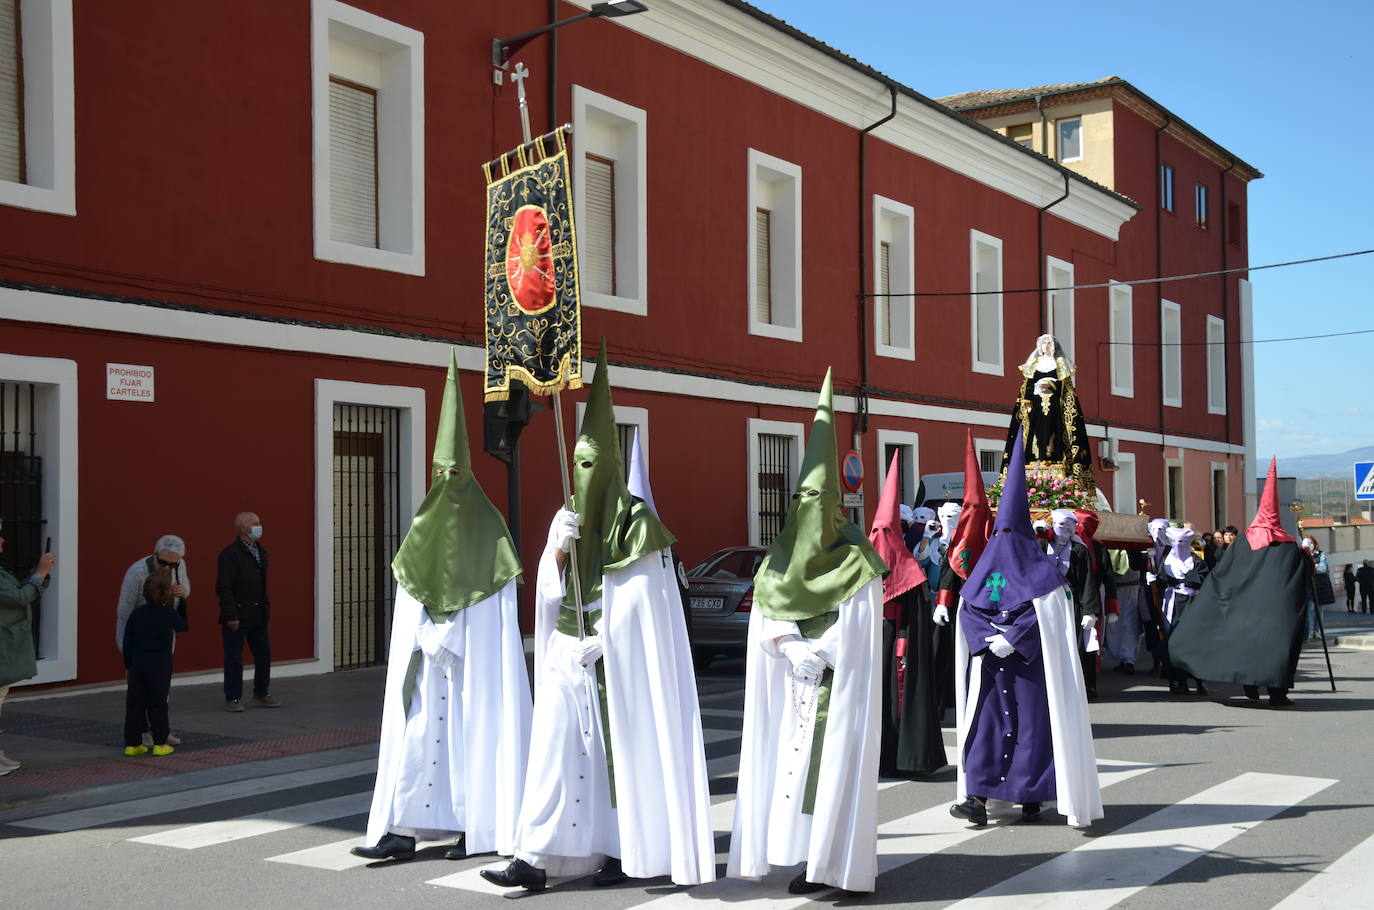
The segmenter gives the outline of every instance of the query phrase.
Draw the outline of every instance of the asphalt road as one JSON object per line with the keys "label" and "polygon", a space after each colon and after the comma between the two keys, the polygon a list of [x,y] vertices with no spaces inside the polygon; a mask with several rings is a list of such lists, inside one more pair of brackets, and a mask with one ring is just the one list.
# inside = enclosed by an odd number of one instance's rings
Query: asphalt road
{"label": "asphalt road", "polygon": [[[97,792],[0,813],[0,903],[14,908],[292,908],[501,906],[504,899],[529,899],[600,910],[646,906],[741,904],[804,908],[812,900],[850,904],[938,907],[1204,908],[1208,910],[1374,906],[1374,778],[1367,710],[1374,702],[1374,650],[1335,650],[1338,692],[1330,692],[1319,650],[1306,653],[1292,711],[1248,707],[1235,686],[1217,686],[1210,697],[1170,698],[1157,679],[1104,672],[1101,699],[1091,707],[1107,817],[1085,832],[1069,828],[1053,813],[1039,825],[1017,824],[1015,809],[987,829],[969,829],[945,812],[953,796],[952,768],[923,781],[884,781],[879,805],[881,874],[875,896],[827,893],[795,899],[784,892],[793,869],[758,884],[728,881],[682,890],[661,879],[598,890],[586,879],[556,883],[543,895],[505,894],[480,880],[476,870],[500,861],[493,855],[446,862],[442,844],[431,845],[414,862],[361,865],[346,850],[362,838],[376,746],[357,746],[102,788]],[[701,671],[700,680],[723,872],[739,740],[742,664],[728,660]]]}

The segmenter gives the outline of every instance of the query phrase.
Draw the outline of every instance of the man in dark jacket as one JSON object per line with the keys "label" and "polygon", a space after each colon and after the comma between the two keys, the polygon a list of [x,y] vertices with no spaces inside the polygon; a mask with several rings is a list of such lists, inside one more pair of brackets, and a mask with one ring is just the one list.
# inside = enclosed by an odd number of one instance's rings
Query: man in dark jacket
{"label": "man in dark jacket", "polygon": [[220,606],[220,619],[224,652],[224,678],[225,710],[235,714],[244,710],[241,703],[243,670],[242,653],[245,641],[253,654],[255,667],[253,687],[255,703],[264,707],[278,707],[281,703],[270,694],[270,646],[268,632],[270,605],[267,590],[268,554],[259,542],[262,535],[262,525],[256,513],[244,512],[236,516],[234,526],[238,537],[219,554],[216,592]]}
{"label": "man in dark jacket", "polygon": [[1371,560],[1366,559],[1360,568],[1356,571],[1355,575],[1360,591],[1360,613],[1371,613],[1371,603],[1374,599],[1374,565],[1371,564]]}

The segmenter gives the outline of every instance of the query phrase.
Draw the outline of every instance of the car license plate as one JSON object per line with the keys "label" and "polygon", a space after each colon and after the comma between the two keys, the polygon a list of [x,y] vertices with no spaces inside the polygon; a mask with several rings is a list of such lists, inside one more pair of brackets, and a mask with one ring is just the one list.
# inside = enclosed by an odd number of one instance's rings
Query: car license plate
{"label": "car license plate", "polygon": [[695,610],[712,611],[723,611],[725,601],[724,597],[692,597],[690,600],[690,607]]}

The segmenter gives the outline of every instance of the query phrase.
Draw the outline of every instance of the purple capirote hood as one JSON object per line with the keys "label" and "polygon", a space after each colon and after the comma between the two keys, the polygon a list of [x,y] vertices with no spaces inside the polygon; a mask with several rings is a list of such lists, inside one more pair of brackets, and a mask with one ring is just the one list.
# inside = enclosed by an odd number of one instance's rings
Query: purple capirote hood
{"label": "purple capirote hood", "polygon": [[1065,582],[1057,567],[1034,536],[1030,519],[1025,480],[1025,457],[1022,436],[1017,434],[994,524],[994,533],[962,589],[962,596],[965,601],[984,608],[1003,609],[1032,600],[1063,586]]}

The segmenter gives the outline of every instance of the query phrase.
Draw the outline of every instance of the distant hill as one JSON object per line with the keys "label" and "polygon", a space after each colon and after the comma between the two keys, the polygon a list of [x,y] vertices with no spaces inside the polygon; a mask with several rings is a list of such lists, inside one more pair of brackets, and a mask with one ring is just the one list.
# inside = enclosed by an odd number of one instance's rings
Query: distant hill
{"label": "distant hill", "polygon": [[1359,461],[1374,461],[1374,445],[1353,449],[1341,454],[1317,454],[1278,459],[1278,472],[1280,476],[1303,478],[1332,477],[1343,478],[1350,477],[1353,463]]}

